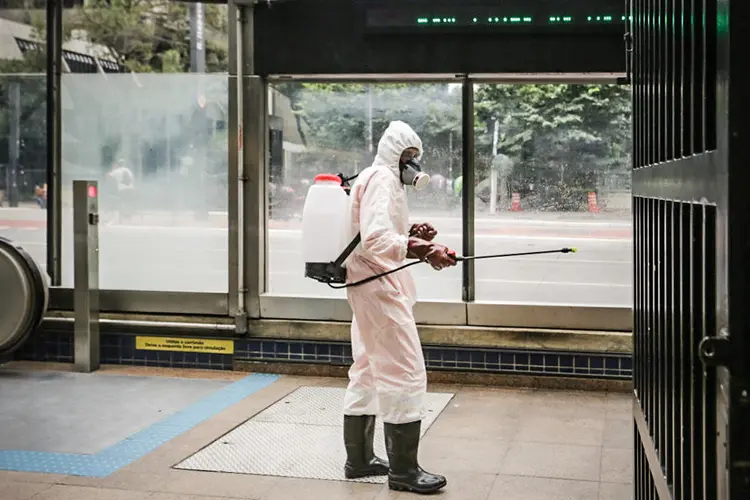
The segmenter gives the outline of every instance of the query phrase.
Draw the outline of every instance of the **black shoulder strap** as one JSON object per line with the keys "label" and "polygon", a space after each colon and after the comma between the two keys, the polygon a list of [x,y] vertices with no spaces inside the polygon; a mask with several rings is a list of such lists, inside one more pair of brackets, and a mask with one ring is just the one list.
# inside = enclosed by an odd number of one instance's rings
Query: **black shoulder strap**
{"label": "black shoulder strap", "polygon": [[[362,234],[358,233],[345,249],[333,263],[335,267],[340,267],[343,263],[349,256],[353,252],[356,247],[361,241],[361,235]],[[359,173],[347,178],[342,172],[337,174],[341,179],[342,185],[347,195],[351,195],[350,194],[351,187],[348,182],[358,177]]]}
{"label": "black shoulder strap", "polygon": [[356,247],[361,241],[361,235],[359,232],[340,255],[334,262],[335,267],[340,267],[343,263],[349,256],[353,252]]}

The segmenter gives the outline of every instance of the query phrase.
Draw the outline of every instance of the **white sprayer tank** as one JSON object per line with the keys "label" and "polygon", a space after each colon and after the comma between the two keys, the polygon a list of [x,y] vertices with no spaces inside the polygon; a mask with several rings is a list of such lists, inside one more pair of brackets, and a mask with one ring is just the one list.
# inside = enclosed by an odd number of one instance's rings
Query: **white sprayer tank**
{"label": "white sprayer tank", "polygon": [[306,275],[310,274],[312,265],[328,264],[336,259],[345,249],[348,243],[347,239],[350,203],[349,197],[342,186],[340,177],[332,174],[320,174],[315,177],[314,183],[308,191],[302,212],[303,252],[303,256],[306,267]]}

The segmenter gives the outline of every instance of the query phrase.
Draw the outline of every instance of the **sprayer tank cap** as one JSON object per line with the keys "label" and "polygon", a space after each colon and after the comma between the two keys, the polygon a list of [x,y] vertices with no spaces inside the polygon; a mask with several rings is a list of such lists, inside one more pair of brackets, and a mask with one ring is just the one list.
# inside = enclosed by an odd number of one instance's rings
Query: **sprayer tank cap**
{"label": "sprayer tank cap", "polygon": [[337,175],[333,174],[319,174],[315,176],[314,181],[315,183],[324,182],[335,182],[339,184],[340,186],[341,182],[341,178]]}

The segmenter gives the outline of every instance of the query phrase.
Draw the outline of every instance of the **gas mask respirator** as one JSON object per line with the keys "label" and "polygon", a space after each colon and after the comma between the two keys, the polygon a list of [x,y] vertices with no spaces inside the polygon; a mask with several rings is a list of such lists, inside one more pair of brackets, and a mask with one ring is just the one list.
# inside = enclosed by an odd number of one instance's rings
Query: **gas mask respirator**
{"label": "gas mask respirator", "polygon": [[415,159],[411,159],[407,161],[399,163],[400,174],[400,178],[403,184],[414,187],[417,190],[422,190],[430,183],[430,176],[422,171],[420,163]]}

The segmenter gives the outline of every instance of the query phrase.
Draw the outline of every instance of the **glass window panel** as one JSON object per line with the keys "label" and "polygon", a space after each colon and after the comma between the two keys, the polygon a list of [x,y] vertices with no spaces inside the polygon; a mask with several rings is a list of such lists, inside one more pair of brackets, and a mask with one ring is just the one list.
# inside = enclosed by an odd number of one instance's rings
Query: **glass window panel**
{"label": "glass window panel", "polygon": [[524,85],[475,85],[476,139],[476,211],[475,245],[477,255],[578,247],[577,253],[528,256],[478,261],[476,265],[476,300],[508,303],[567,304],[579,306],[632,306],[632,244],[630,168],[631,130],[630,88],[625,86],[561,84]]}
{"label": "glass window panel", "polygon": [[[381,136],[390,121],[403,119],[420,135],[425,150],[422,159],[423,167],[431,176],[431,183],[421,192],[407,189],[412,222],[431,222],[439,232],[436,240],[460,251],[462,246],[461,197],[453,191],[453,180],[461,174],[461,87],[453,84],[348,84],[299,83],[278,83],[271,88],[269,107],[271,130],[268,196],[269,210],[268,292],[272,294],[320,297],[345,297],[345,293],[304,277],[304,265],[301,248],[301,214],[307,190],[318,173],[342,173],[354,176],[372,163]],[[461,300],[461,266],[437,272],[425,264],[410,268],[416,280],[419,300]]]}
{"label": "glass window panel", "polygon": [[[226,72],[226,5],[132,2],[113,9],[105,2],[94,2],[66,17],[67,60],[72,72],[63,74],[62,159],[62,286],[73,285],[72,220],[72,180],[79,179],[97,180],[100,187],[100,285],[102,289],[196,292],[227,292],[228,282],[227,185],[228,171],[227,146],[228,92]],[[86,51],[90,45],[80,43],[86,32],[94,47],[87,54],[71,53],[75,50]],[[203,15],[203,25],[193,24],[196,6]],[[129,25],[126,36],[107,27]],[[191,42],[191,32],[203,34],[198,45]],[[206,60],[195,62],[190,56],[201,52]],[[113,47],[118,55],[93,50]],[[158,18],[158,23],[141,22],[148,17]]]}
{"label": "glass window panel", "polygon": [[36,10],[22,2],[8,2],[0,11],[0,235],[19,244],[46,270],[46,247],[47,208],[46,203],[46,169],[47,141],[46,118],[46,48],[44,36],[46,21],[44,10]]}

